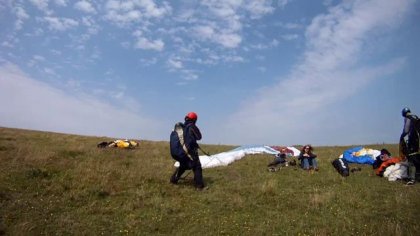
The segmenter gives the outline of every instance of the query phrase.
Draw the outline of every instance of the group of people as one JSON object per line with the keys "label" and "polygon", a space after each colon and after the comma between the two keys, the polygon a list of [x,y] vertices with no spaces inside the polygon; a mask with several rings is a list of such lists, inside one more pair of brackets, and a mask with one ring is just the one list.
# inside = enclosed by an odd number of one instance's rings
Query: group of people
{"label": "group of people", "polygon": [[[313,148],[310,144],[303,146],[298,157],[299,162],[299,166],[305,170],[309,171],[312,170],[318,171],[319,169],[317,161],[317,155],[313,152]],[[274,160],[268,164],[268,170],[273,172],[278,170],[278,166],[282,165],[286,166],[290,163],[287,161],[286,150],[285,148],[280,149],[280,150],[278,154],[276,154]],[[293,166],[296,165],[295,159],[290,161],[292,167]]]}
{"label": "group of people", "polygon": [[[170,149],[171,155],[175,160],[179,162],[179,166],[171,176],[170,181],[173,184],[177,184],[183,173],[187,170],[192,170],[194,174],[194,179],[195,187],[200,190],[205,188],[202,173],[202,167],[199,158],[198,152],[199,146],[197,142],[202,139],[202,134],[196,124],[198,116],[195,112],[189,112],[185,117],[181,133],[175,130],[171,133],[170,144]],[[419,134],[419,124],[418,117],[410,112],[410,108],[405,108],[401,111],[404,118],[404,126],[403,131],[400,137],[400,156],[407,161],[409,167],[408,172],[409,177],[407,185],[414,185],[416,178],[416,166],[420,169]],[[305,170],[319,170],[317,159],[317,155],[313,151],[312,145],[304,145],[298,158],[301,167]],[[269,169],[275,167],[276,165],[286,163],[286,150],[280,150],[280,153],[276,155],[275,159],[268,166]],[[382,150],[384,159],[391,154],[386,150]]]}

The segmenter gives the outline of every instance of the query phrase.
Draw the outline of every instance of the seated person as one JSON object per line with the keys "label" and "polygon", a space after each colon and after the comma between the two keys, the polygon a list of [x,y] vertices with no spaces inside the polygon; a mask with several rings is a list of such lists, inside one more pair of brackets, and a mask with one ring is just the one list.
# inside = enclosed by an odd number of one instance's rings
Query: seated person
{"label": "seated person", "polygon": [[319,170],[316,157],[317,157],[317,155],[313,153],[313,149],[311,145],[305,145],[302,149],[298,159],[299,160],[301,161],[301,166],[304,170],[308,170],[313,169],[316,171],[318,171]]}
{"label": "seated person", "polygon": [[391,159],[391,154],[388,150],[384,148],[385,149],[381,149],[380,154],[381,155],[377,156],[372,166],[374,170],[380,167],[382,163],[390,159]]}
{"label": "seated person", "polygon": [[276,154],[274,160],[270,163],[268,165],[269,170],[271,170],[278,166],[279,164],[283,164],[287,163],[286,158],[286,150],[281,148],[280,153]]}
{"label": "seated person", "polygon": [[281,166],[287,165],[286,156],[286,149],[284,148],[283,147],[280,151],[280,153],[277,153],[273,161],[268,164],[268,170],[274,172],[272,171],[277,171],[280,169],[276,168],[279,165],[283,165]]}

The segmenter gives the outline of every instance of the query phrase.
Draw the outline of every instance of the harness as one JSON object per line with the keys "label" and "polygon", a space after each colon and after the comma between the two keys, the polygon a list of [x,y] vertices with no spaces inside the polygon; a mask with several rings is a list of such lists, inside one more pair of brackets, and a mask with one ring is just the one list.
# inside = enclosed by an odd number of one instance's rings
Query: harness
{"label": "harness", "polygon": [[184,135],[184,125],[183,127],[182,123],[177,123],[175,127],[175,132],[176,132],[181,145],[184,151],[188,157],[189,159],[193,160],[193,157],[190,155],[188,150],[185,144]]}

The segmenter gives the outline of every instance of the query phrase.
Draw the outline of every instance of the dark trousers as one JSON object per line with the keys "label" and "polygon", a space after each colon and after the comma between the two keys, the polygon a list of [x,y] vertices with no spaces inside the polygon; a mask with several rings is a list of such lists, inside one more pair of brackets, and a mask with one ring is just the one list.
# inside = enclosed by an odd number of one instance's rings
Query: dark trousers
{"label": "dark trousers", "polygon": [[285,159],[277,157],[272,161],[272,162],[268,164],[268,167],[274,167],[280,164],[282,164],[286,162]]}
{"label": "dark trousers", "polygon": [[415,180],[420,180],[420,154],[416,154],[414,155],[409,155],[408,158],[409,166],[408,170],[409,178]]}
{"label": "dark trousers", "polygon": [[172,157],[180,163],[179,167],[174,174],[175,174],[175,178],[176,182],[180,179],[183,173],[187,170],[192,170],[194,174],[194,178],[195,186],[199,188],[203,188],[204,186],[203,178],[202,173],[202,167],[200,162],[198,156],[192,160],[186,156],[182,156],[184,157]]}

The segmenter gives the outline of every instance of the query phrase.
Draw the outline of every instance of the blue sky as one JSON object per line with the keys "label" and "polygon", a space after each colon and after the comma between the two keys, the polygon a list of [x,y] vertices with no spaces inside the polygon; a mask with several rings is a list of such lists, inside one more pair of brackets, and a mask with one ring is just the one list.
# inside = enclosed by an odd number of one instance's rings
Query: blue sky
{"label": "blue sky", "polygon": [[129,138],[153,140],[167,140],[175,122],[182,121],[186,113],[194,110],[199,116],[198,124],[203,134],[202,143],[242,145],[250,144],[285,145],[311,144],[316,145],[350,145],[380,143],[397,143],[402,127],[401,109],[407,105],[415,113],[420,114],[420,26],[420,2],[413,0],[385,0],[315,1],[281,0],[276,1],[252,0],[161,1],[153,0],[84,0],[80,1],[60,0],[0,0],[0,99],[4,102],[0,109],[0,126],[119,138]]}

